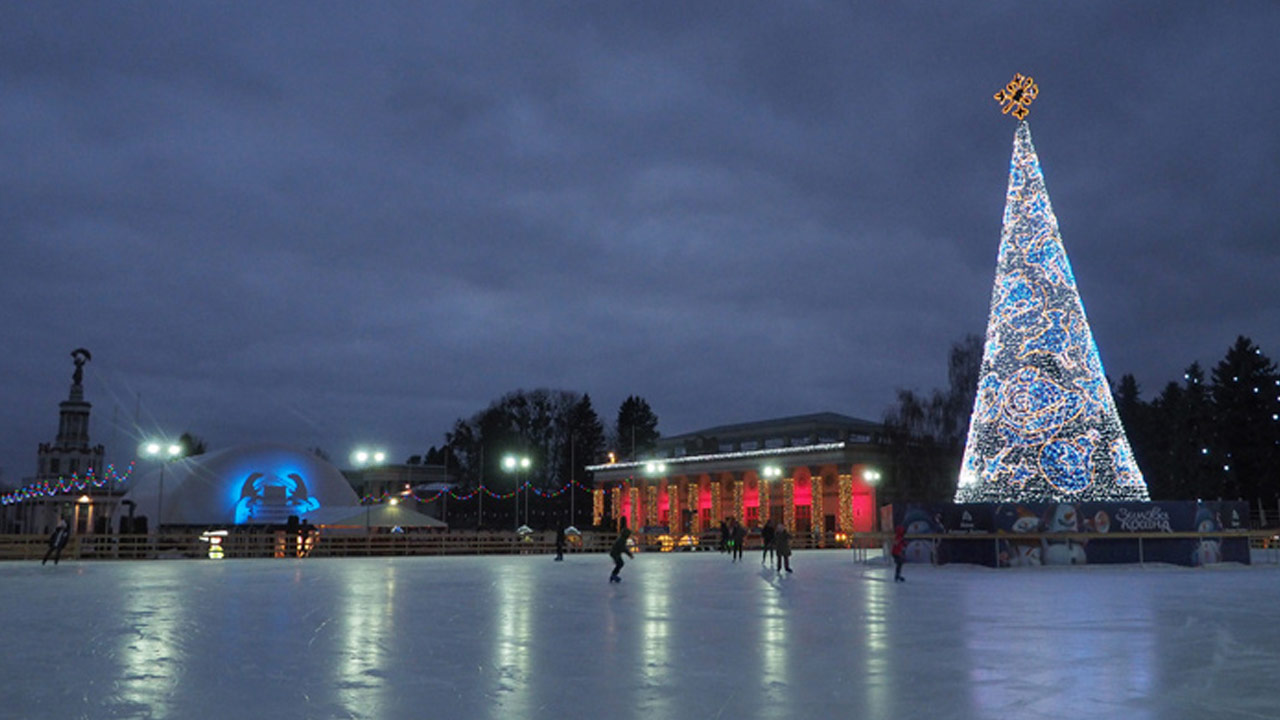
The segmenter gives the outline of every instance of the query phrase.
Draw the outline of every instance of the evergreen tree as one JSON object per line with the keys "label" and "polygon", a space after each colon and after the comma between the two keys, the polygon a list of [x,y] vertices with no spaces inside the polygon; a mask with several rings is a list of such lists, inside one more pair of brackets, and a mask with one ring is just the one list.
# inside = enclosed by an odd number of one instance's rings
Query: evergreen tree
{"label": "evergreen tree", "polygon": [[585,394],[572,406],[565,419],[568,444],[563,449],[563,466],[568,469],[563,475],[565,480],[576,479],[581,483],[585,478],[585,467],[598,461],[606,446],[604,427],[593,407],[589,395]]}
{"label": "evergreen tree", "polygon": [[1276,492],[1277,474],[1280,464],[1280,377],[1275,364],[1248,338],[1240,336],[1221,362],[1213,369],[1211,394],[1216,413],[1215,466],[1220,460],[1221,493],[1224,498],[1254,500],[1260,497],[1272,498]]}
{"label": "evergreen tree", "polygon": [[1151,481],[1149,464],[1151,459],[1147,454],[1150,448],[1151,424],[1151,408],[1141,400],[1141,389],[1135,377],[1131,374],[1124,374],[1113,392],[1120,421],[1131,444],[1135,462],[1139,468],[1143,468],[1150,492]]}
{"label": "evergreen tree", "polygon": [[1214,407],[1205,384],[1204,374],[1198,363],[1194,363],[1185,370],[1183,385],[1169,383],[1163,392],[1147,408],[1150,433],[1144,437],[1142,453],[1151,484],[1152,498],[1166,500],[1186,500],[1220,496],[1220,478],[1210,472],[1214,439]]}
{"label": "evergreen tree", "polygon": [[615,426],[615,445],[618,449],[620,456],[632,460],[636,460],[654,451],[660,435],[657,429],[658,419],[646,401],[638,396],[630,396],[620,405]]}

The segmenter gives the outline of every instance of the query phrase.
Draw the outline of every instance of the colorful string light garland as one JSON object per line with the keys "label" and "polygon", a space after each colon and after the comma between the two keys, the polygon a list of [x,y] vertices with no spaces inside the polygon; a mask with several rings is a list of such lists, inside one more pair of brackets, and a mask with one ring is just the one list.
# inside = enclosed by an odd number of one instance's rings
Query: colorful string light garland
{"label": "colorful string light garland", "polygon": [[128,480],[134,469],[134,462],[130,462],[124,473],[117,473],[113,465],[108,464],[100,476],[91,467],[84,476],[73,473],[69,479],[61,476],[55,481],[39,481],[10,492],[0,495],[0,504],[9,505],[26,501],[66,494],[82,493],[96,489],[114,489]]}

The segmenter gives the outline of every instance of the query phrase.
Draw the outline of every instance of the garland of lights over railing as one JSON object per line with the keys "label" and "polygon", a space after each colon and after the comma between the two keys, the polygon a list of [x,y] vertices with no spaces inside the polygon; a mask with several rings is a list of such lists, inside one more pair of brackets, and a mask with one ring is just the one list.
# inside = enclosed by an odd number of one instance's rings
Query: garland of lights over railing
{"label": "garland of lights over railing", "polygon": [[398,493],[386,492],[376,496],[367,494],[360,499],[362,504],[380,503],[388,499],[397,499],[412,498],[421,503],[433,503],[445,494],[456,501],[469,501],[481,493],[493,499],[510,499],[520,492],[529,491],[542,498],[554,498],[563,495],[572,487],[581,490],[591,491],[591,488],[577,481],[571,481],[558,488],[552,489],[542,489],[535,486],[530,481],[526,481],[509,492],[497,493],[482,485],[469,491],[460,493],[452,489],[444,489],[428,494],[421,495],[411,490]]}
{"label": "garland of lights over railing", "polygon": [[70,478],[59,477],[56,481],[40,481],[0,495],[0,505],[10,505],[29,500],[39,499],[64,494],[81,493],[95,489],[105,489],[109,491],[116,489],[127,481],[133,472],[135,463],[131,461],[123,473],[117,472],[113,464],[108,464],[100,477],[91,467],[84,476],[72,474]]}

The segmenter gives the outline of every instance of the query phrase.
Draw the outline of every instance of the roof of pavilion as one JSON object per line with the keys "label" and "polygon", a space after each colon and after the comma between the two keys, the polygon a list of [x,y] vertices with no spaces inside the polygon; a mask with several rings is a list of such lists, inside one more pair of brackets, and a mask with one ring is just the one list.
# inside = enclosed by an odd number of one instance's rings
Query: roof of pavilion
{"label": "roof of pavilion", "polygon": [[663,438],[658,441],[659,453],[669,456],[684,453],[705,452],[724,444],[758,443],[762,447],[770,445],[772,440],[782,446],[814,444],[824,441],[838,441],[863,438],[871,439],[883,432],[883,424],[832,412],[823,412],[719,426]]}

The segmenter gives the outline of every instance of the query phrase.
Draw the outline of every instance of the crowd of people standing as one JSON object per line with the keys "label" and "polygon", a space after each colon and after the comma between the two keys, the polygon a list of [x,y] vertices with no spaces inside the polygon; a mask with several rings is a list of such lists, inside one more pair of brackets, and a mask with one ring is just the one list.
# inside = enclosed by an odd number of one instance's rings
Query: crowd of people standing
{"label": "crowd of people standing", "polygon": [[[783,522],[768,522],[758,529],[762,544],[762,554],[761,565],[774,567],[778,573],[793,573],[790,561],[792,553],[791,542],[792,535]],[[748,532],[745,526],[732,516],[719,524],[719,551],[730,555],[732,563],[743,559]],[[610,582],[620,582],[619,574],[624,564],[622,555],[632,556],[630,542],[631,531],[624,523],[610,551],[610,555],[616,564],[610,576]],[[890,553],[895,565],[894,582],[903,582],[902,569],[905,553],[904,527],[898,526],[896,530]],[[563,557],[559,539],[557,545],[557,561]]]}
{"label": "crowd of people standing", "polygon": [[[758,531],[762,539],[763,551],[761,565],[768,565],[772,555],[778,572],[793,572],[790,565],[791,549],[791,534],[783,523],[766,522]],[[732,562],[742,560],[748,532],[744,525],[735,518],[729,518],[720,524],[720,551],[730,553]]]}

